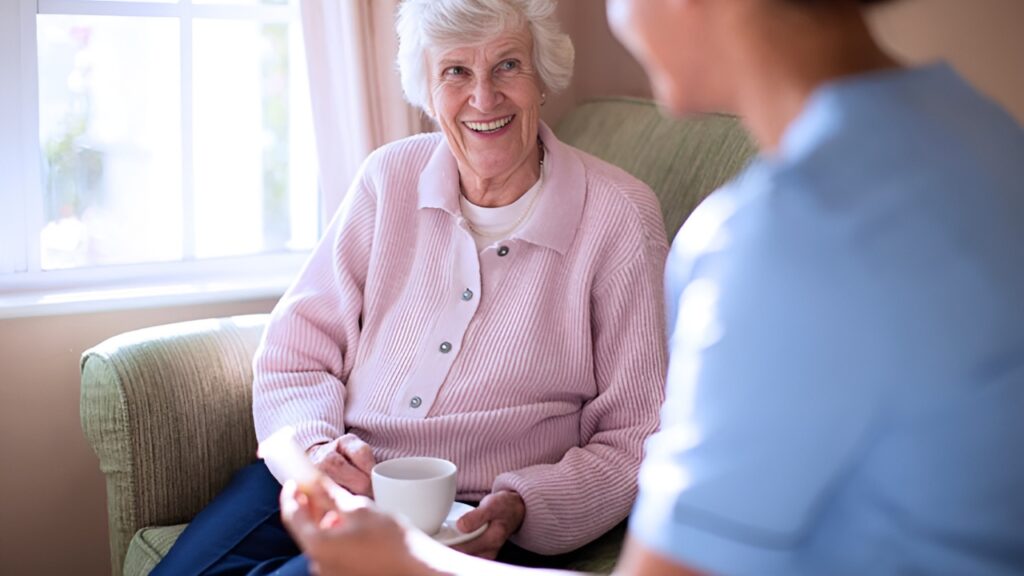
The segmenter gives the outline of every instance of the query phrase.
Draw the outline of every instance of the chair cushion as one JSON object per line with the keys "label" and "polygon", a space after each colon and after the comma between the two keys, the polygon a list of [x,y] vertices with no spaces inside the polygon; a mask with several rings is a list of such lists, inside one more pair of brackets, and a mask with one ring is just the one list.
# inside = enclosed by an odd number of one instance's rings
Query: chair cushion
{"label": "chair cushion", "polygon": [[167,553],[187,526],[187,523],[164,527],[149,527],[141,529],[135,533],[129,544],[123,567],[123,576],[143,576],[149,573]]}

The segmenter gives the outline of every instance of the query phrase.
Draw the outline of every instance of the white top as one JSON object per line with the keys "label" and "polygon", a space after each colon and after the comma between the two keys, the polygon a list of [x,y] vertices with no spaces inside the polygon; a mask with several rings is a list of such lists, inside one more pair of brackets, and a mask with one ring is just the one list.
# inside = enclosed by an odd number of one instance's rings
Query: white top
{"label": "white top", "polygon": [[545,168],[542,163],[540,176],[535,184],[517,200],[509,205],[497,207],[484,207],[476,205],[460,194],[459,199],[463,217],[468,221],[468,229],[473,237],[477,250],[480,251],[498,241],[509,237],[527,221],[538,196],[542,190],[545,177]]}

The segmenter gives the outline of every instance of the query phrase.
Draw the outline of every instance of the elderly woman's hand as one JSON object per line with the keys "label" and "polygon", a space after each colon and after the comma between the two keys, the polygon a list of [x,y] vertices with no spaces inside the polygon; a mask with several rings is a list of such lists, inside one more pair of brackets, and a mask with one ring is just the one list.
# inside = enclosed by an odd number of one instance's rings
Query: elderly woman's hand
{"label": "elderly woman's hand", "polygon": [[437,574],[413,556],[406,542],[406,532],[392,517],[367,505],[368,501],[353,505],[350,495],[346,500],[349,505],[341,507],[337,505],[326,511],[320,510],[312,502],[330,500],[324,487],[317,485],[305,489],[309,492],[301,491],[295,481],[289,481],[283,487],[280,497],[282,522],[308,558],[311,572],[320,576],[342,575],[347,576],[406,575],[413,576]]}
{"label": "elderly woman's hand", "polygon": [[520,495],[511,491],[498,491],[485,497],[476,509],[463,515],[458,521],[457,528],[463,532],[471,532],[486,523],[490,523],[488,527],[479,537],[453,548],[462,552],[487,559],[495,559],[498,553],[511,534],[518,530],[525,515],[525,505]]}
{"label": "elderly woman's hand", "polygon": [[340,486],[357,495],[372,497],[371,471],[376,462],[371,449],[367,444],[353,434],[346,434],[336,439],[313,448],[310,453],[310,457],[317,468]]}

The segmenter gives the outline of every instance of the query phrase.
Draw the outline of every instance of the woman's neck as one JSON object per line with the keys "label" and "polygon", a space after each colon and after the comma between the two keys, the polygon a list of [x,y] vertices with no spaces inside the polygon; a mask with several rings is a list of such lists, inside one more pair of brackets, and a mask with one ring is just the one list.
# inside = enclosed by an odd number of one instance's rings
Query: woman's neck
{"label": "woman's neck", "polygon": [[845,77],[877,70],[898,67],[898,63],[878,46],[872,37],[855,3],[840,4],[822,3],[821,8],[779,8],[779,2],[738,3],[751,8],[735,11],[732,24],[736,41],[730,54],[732,60],[737,98],[732,107],[744,122],[763,151],[769,154],[776,152],[786,128],[800,115],[812,93],[824,84]]}
{"label": "woman's neck", "polygon": [[514,203],[534,185],[540,176],[543,159],[543,147],[538,139],[538,146],[518,167],[506,174],[489,177],[482,177],[471,169],[459,166],[461,194],[473,204],[483,207],[500,207]]}

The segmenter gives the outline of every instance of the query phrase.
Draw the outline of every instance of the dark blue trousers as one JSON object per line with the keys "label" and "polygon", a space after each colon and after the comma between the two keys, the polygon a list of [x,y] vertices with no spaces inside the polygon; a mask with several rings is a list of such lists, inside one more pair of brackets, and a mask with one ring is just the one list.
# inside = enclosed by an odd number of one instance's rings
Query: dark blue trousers
{"label": "dark blue trousers", "polygon": [[248,466],[237,473],[224,491],[213,500],[187,527],[167,555],[153,571],[153,576],[230,575],[258,576],[263,575],[294,576],[307,576],[309,572],[307,561],[280,521],[279,503],[280,485],[260,460]]}

